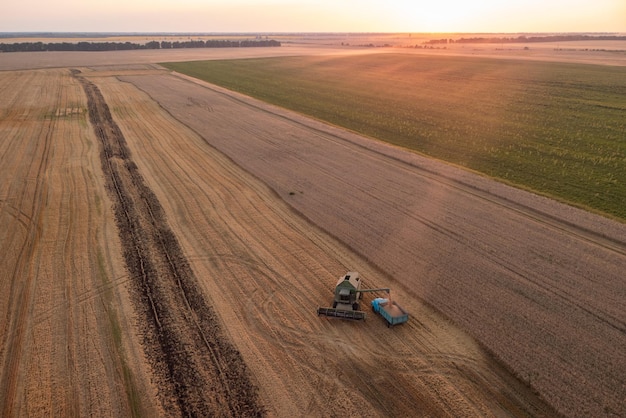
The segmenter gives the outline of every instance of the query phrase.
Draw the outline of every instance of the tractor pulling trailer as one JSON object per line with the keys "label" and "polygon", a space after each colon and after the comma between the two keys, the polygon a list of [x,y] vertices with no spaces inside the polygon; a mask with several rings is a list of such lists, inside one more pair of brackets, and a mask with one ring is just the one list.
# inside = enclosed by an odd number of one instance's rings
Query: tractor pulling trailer
{"label": "tractor pulling trailer", "polygon": [[[318,307],[317,312],[318,316],[325,316],[343,319],[360,320],[364,320],[366,316],[365,312],[361,311],[359,301],[363,298],[363,293],[378,292],[385,292],[390,295],[390,288],[362,289],[362,281],[359,276],[358,272],[349,272],[339,278],[335,288],[334,295],[334,299],[332,307]],[[372,301],[372,307],[373,311],[381,315],[386,321],[389,327],[394,325],[403,323],[408,321],[408,314],[401,306],[387,298],[377,298]]]}

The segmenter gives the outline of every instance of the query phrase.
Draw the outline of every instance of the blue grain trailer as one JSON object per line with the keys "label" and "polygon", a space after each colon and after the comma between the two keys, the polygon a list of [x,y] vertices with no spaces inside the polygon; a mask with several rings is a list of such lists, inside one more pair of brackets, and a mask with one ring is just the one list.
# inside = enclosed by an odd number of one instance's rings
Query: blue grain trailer
{"label": "blue grain trailer", "polygon": [[373,311],[379,314],[386,320],[388,327],[406,322],[408,321],[408,312],[406,311],[399,305],[394,301],[389,301],[389,299],[383,298],[375,298],[371,303]]}

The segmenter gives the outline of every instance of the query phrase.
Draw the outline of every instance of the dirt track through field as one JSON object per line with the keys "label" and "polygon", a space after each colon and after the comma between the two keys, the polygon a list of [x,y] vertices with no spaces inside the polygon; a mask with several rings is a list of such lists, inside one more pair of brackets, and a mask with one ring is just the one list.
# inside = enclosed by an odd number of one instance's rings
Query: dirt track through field
{"label": "dirt track through field", "polygon": [[197,416],[257,416],[263,412],[257,401],[256,388],[250,381],[247,370],[238,352],[221,331],[214,312],[199,292],[197,281],[165,219],[162,208],[153,192],[148,188],[131,157],[124,137],[112,118],[107,105],[95,84],[77,75],[88,97],[90,120],[102,145],[102,164],[107,186],[113,201],[125,257],[139,310],[143,316],[144,333],[144,348],[152,362],[159,381],[159,393],[168,415]]}

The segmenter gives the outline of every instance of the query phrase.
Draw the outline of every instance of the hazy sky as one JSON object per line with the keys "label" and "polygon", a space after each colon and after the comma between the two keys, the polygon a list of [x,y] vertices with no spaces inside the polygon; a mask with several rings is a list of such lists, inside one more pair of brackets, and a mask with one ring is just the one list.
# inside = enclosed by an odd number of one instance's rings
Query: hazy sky
{"label": "hazy sky", "polygon": [[5,0],[0,9],[0,32],[30,31],[83,32],[325,32],[331,31],[346,32],[626,32],[626,0],[301,0],[22,0]]}

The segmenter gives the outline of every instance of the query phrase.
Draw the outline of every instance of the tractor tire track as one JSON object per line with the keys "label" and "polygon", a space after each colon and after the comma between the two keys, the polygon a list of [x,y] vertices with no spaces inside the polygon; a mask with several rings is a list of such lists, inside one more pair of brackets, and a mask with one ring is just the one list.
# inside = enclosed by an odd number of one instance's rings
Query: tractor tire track
{"label": "tractor tire track", "polygon": [[168,415],[197,416],[259,416],[265,413],[258,399],[257,388],[252,382],[247,368],[239,352],[226,337],[219,324],[216,314],[197,288],[197,280],[174,234],[167,223],[162,207],[155,195],[145,182],[132,159],[123,134],[113,119],[104,98],[95,84],[80,75],[80,71],[74,70],[88,98],[89,116],[95,132],[102,144],[101,161],[107,189],[113,204],[135,304],[143,334],[145,352],[152,364],[162,404]]}

